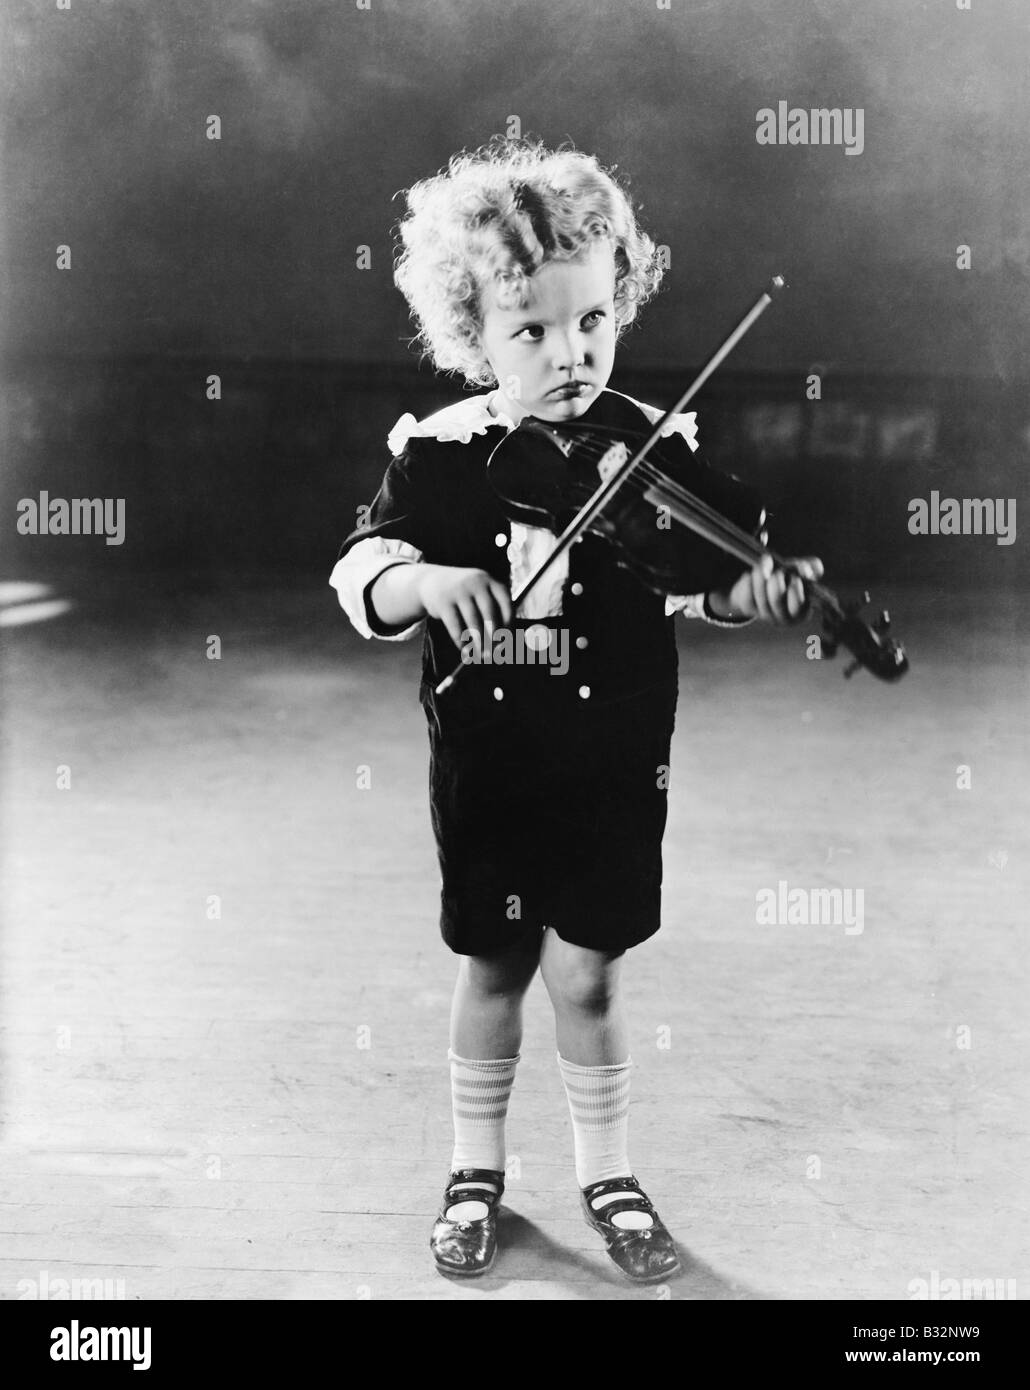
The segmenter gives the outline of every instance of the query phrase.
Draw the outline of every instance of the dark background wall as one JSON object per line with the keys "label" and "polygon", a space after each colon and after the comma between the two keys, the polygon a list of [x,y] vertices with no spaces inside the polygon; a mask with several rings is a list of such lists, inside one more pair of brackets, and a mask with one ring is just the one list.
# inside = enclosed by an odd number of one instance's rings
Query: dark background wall
{"label": "dark background wall", "polygon": [[[70,10],[19,0],[4,7],[5,245],[3,566],[10,576],[93,560],[111,566],[301,565],[321,570],[383,469],[385,433],[402,410],[426,411],[462,389],[417,367],[404,305],[391,283],[391,227],[402,207],[396,192],[519,117],[524,132],[577,143],[628,173],[647,226],[672,255],[665,290],[624,345],[617,384],[666,404],[773,272],[792,284],[699,404],[708,452],[762,482],[781,513],[784,539],[819,543],[838,569],[1014,579],[1025,549],[980,538],[911,538],[906,502],[936,487],[957,496],[1019,496],[1030,444],[1026,348],[1030,309],[1030,90],[1024,61],[1030,16],[1018,0],[959,10],[951,0],[724,0],[657,7],[653,0],[372,0],[368,11],[346,0],[72,0]],[[44,489],[56,496],[125,496],[129,537],[120,551],[89,538],[15,537],[15,501]],[[865,150],[757,145],[756,111],[784,99],[792,105],[864,107]],[[823,401],[804,400],[805,373],[823,374]],[[223,400],[204,399],[207,374],[222,376]],[[55,269],[57,245],[72,247],[72,270]],[[956,270],[957,245],[972,247],[972,270]],[[221,116],[222,140],[204,138],[208,115]],[[357,246],[371,247],[371,269],[356,268]]]}

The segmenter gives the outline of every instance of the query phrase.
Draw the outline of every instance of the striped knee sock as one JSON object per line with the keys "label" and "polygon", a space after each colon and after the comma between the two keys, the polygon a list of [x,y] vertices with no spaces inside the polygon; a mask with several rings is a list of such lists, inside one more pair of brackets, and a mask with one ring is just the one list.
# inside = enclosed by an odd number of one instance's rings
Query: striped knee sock
{"label": "striped knee sock", "polygon": [[505,1124],[509,1099],[519,1058],[476,1060],[464,1059],[449,1051],[451,1077],[454,1142],[451,1171],[473,1168],[503,1171],[505,1166]]}
{"label": "striped knee sock", "polygon": [[627,1151],[629,1094],[632,1059],[620,1064],[587,1067],[568,1062],[559,1055],[558,1061],[568,1100],[573,1128],[577,1180],[582,1188],[606,1179],[631,1175]]}

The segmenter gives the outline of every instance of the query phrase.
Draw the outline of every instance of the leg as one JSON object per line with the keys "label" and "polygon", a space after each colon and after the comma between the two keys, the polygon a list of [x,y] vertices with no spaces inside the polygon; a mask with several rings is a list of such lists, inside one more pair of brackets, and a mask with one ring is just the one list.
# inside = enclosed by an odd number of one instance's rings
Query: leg
{"label": "leg", "polygon": [[548,928],[541,959],[541,970],[555,1011],[559,1066],[565,1086],[573,1124],[577,1177],[581,1188],[632,1174],[627,1153],[629,1091],[631,1064],[620,996],[621,956],[571,945]]}
{"label": "leg", "polygon": [[555,1011],[557,1045],[560,1056],[568,1062],[582,1066],[625,1064],[628,1054],[628,1044],[620,991],[622,954],[600,952],[569,944],[549,928],[545,933],[540,962],[541,972]]}
{"label": "leg", "polygon": [[622,956],[570,945],[548,928],[541,957],[541,971],[555,1010],[560,1070],[566,1089],[573,1126],[577,1175],[587,1222],[604,1236],[609,1253],[622,1271],[635,1280],[649,1282],[668,1277],[678,1269],[678,1259],[671,1238],[633,1177],[627,1153],[629,1088],[631,1065],[620,993]]}
{"label": "leg", "polygon": [[528,944],[513,952],[491,957],[461,956],[452,1004],[450,1040],[452,1052],[462,1057],[481,1059],[514,1057],[519,1051],[522,1033],[522,1002],[540,960],[540,940],[534,937]]}
{"label": "leg", "polygon": [[455,1142],[451,1162],[451,1177],[430,1243],[438,1266],[443,1272],[468,1276],[484,1273],[492,1263],[496,1247],[496,1211],[503,1189],[505,1157],[505,1121],[521,1042],[523,998],[539,964],[539,937],[515,951],[492,957],[461,957],[452,1005],[450,1062]]}

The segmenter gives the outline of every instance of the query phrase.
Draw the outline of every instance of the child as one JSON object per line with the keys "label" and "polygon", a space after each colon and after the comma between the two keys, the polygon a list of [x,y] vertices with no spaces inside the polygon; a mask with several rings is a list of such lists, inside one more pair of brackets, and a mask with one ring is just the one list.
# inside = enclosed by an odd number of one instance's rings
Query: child
{"label": "child", "polygon": [[[554,544],[551,532],[510,521],[489,481],[486,464],[498,442],[526,415],[557,423],[581,417],[607,388],[617,339],[658,286],[662,274],[652,241],[639,229],[626,194],[592,156],[501,139],[452,161],[446,171],[410,189],[396,276],[436,366],[491,388],[418,421],[405,414],[388,437],[393,456],[367,525],[346,538],[330,580],[356,629],[365,636],[405,641],[425,622],[421,700],[429,724],[431,812],[442,874],[441,934],[460,959],[452,1012],[449,1054],[455,1139],[449,1180],[429,1244],[441,1273],[482,1275],[496,1256],[496,1214],[504,1188],[506,1112],[521,1045],[521,1001],[538,967],[554,1008],[559,1067],[570,1107],[582,1211],[622,1273],[637,1281],[664,1281],[679,1269],[675,1243],[634,1176],[627,1154],[630,1060],[619,990],[624,953],[658,931],[667,776],[677,694],[674,612],[733,627],[760,617],[780,623],[798,619],[807,608],[803,582],[764,562],[722,592],[661,598],[616,563],[613,546],[590,534],[573,546],[515,614],[510,597]],[[543,662],[472,668],[440,696],[435,688],[471,647],[488,657],[499,632],[513,631],[539,652],[565,635],[569,647],[562,680]],[[694,449],[695,416],[684,414],[670,424]],[[802,575],[816,579],[823,567],[814,560],[795,562]],[[662,412],[641,406],[652,423]]]}

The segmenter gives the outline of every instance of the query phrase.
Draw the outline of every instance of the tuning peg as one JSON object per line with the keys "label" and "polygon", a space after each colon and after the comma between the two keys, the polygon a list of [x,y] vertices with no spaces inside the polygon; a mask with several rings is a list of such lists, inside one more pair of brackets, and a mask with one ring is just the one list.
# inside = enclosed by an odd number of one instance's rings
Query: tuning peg
{"label": "tuning peg", "polygon": [[873,625],[874,630],[878,635],[882,635],[886,634],[890,627],[891,621],[888,610],[883,609],[878,618]]}

